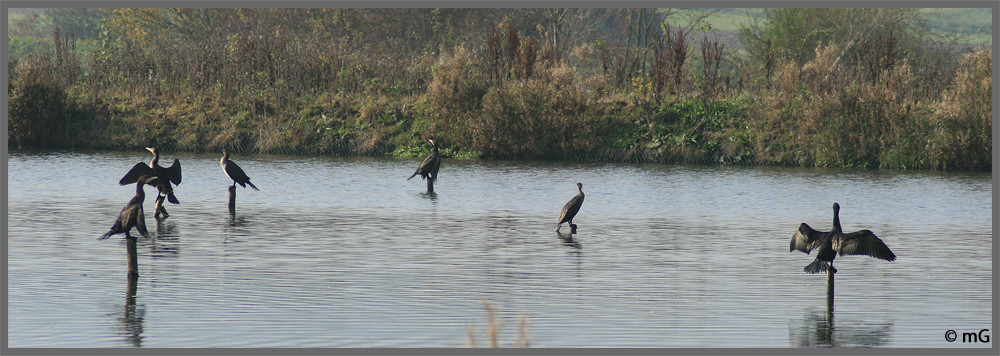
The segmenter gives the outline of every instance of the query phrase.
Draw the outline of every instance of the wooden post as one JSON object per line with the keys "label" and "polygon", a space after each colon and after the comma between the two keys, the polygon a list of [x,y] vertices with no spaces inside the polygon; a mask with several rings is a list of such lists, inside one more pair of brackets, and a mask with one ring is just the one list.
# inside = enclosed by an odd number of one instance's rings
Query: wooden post
{"label": "wooden post", "polygon": [[576,234],[577,232],[577,225],[575,224],[571,224],[569,225],[571,229],[571,234]]}
{"label": "wooden post", "polygon": [[833,313],[834,309],[834,298],[835,284],[834,279],[835,271],[831,266],[827,270],[827,313],[826,313],[828,321],[832,320]]}
{"label": "wooden post", "polygon": [[126,237],[127,252],[128,274],[129,278],[137,278],[139,274],[138,270],[136,240],[138,240],[134,237]]}
{"label": "wooden post", "polygon": [[231,214],[235,213],[236,201],[236,189],[235,185],[229,187],[229,196],[228,203],[229,211]]}
{"label": "wooden post", "polygon": [[430,193],[434,192],[433,184],[434,180],[435,179],[429,178],[427,180],[427,192]]}
{"label": "wooden post", "polygon": [[127,288],[126,295],[126,306],[135,306],[135,299],[137,288],[138,274],[135,275],[129,275],[128,278]]}

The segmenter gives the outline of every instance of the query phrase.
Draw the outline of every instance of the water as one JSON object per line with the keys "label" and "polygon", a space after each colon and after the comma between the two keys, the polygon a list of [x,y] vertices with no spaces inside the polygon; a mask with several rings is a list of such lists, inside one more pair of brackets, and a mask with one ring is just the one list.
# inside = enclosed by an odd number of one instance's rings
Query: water
{"label": "water", "polygon": [[[154,188],[146,188],[147,223],[153,238],[138,240],[140,279],[132,286],[126,277],[125,242],[121,235],[98,242],[135,191],[133,186],[120,187],[116,181],[136,162],[150,160],[147,152],[123,153],[10,153],[8,167],[8,347],[460,347],[470,345],[470,329],[478,346],[488,345],[486,301],[496,313],[501,346],[518,345],[519,321],[527,322],[519,334],[536,347],[748,347],[851,346],[892,347],[990,347],[991,343],[962,343],[961,333],[992,329],[992,190],[990,174],[898,172],[616,164],[494,162],[444,160],[435,195],[428,195],[420,178],[406,181],[420,160],[233,155],[261,191],[239,189],[235,216],[226,209],[228,180],[214,155],[164,153],[168,163],[176,156],[182,161],[183,183],[175,189],[181,205],[166,204],[171,217],[158,221],[152,217]],[[825,321],[825,276],[801,272],[814,256],[788,251],[790,237],[801,221],[823,231],[830,228],[833,202],[840,202],[844,230],[872,229],[899,257],[894,263],[856,255],[837,258],[836,307],[832,325]],[[561,206],[577,193],[575,183],[582,181],[587,198],[576,220],[580,230],[570,238],[552,232]],[[947,329],[959,332],[957,342],[944,341]]]}

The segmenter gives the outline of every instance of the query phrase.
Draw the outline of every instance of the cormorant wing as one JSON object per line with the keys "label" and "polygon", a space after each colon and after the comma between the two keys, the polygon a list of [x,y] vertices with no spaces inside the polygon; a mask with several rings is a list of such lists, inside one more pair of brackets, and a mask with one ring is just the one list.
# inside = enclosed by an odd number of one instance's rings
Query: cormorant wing
{"label": "cormorant wing", "polygon": [[154,176],[155,174],[154,170],[145,163],[143,162],[139,162],[130,169],[123,178],[120,179],[119,184],[124,185],[135,183],[140,177],[145,176]]}
{"label": "cormorant wing", "polygon": [[136,220],[135,225],[138,232],[144,237],[148,238],[149,236],[145,223],[143,208],[141,204],[139,204],[136,211],[136,217],[135,215]]}
{"label": "cormorant wing", "polygon": [[582,196],[578,195],[574,197],[565,205],[559,218],[559,222],[560,224],[570,220],[577,214],[580,209],[582,205]]}
{"label": "cormorant wing", "polygon": [[441,163],[440,154],[432,154],[432,157],[427,157],[433,159],[430,163],[429,173],[431,178],[435,180],[437,176]]}
{"label": "cormorant wing", "polygon": [[176,185],[180,184],[182,179],[181,166],[178,159],[176,157],[170,167],[166,167],[164,170],[169,181]]}
{"label": "cormorant wing", "polygon": [[871,230],[863,230],[846,234],[845,233],[838,246],[833,247],[842,255],[865,255],[889,261],[894,261],[896,257],[883,241],[876,236]]}
{"label": "cormorant wing", "polygon": [[819,246],[824,236],[827,233],[814,230],[805,223],[801,223],[799,227],[794,234],[790,242],[790,251],[798,250],[808,254],[815,248]]}
{"label": "cormorant wing", "polygon": [[245,188],[250,179],[245,172],[236,163],[231,161],[227,161],[225,167],[225,173],[236,183],[240,185]]}
{"label": "cormorant wing", "polygon": [[243,170],[234,162],[228,160],[225,171],[230,178],[238,183],[242,184],[250,179]]}
{"label": "cormorant wing", "polygon": [[434,154],[432,153],[424,159],[418,169],[420,173],[429,173],[434,166],[435,158],[436,158]]}

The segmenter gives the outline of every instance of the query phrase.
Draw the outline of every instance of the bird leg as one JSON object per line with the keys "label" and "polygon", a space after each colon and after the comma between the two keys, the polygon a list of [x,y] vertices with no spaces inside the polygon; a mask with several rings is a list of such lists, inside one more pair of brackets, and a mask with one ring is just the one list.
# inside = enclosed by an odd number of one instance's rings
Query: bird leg
{"label": "bird leg", "polygon": [[169,217],[169,215],[166,210],[163,206],[163,202],[166,196],[160,195],[159,194],[155,202],[155,210],[154,217],[159,219],[161,212],[164,218]]}

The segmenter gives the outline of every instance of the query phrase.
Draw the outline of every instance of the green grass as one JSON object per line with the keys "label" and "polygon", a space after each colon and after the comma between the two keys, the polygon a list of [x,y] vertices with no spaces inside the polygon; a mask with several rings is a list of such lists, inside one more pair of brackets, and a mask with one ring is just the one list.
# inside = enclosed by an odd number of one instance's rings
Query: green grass
{"label": "green grass", "polygon": [[[948,37],[953,37],[960,42],[979,45],[992,45],[992,9],[986,8],[929,8],[923,10],[928,16],[928,24],[936,34]],[[760,20],[763,16],[764,8],[729,8],[727,9],[696,9],[682,10],[694,13],[713,13],[705,19],[710,25],[712,30],[735,31],[746,25],[755,18]]]}
{"label": "green grass", "polygon": [[752,19],[761,17],[763,13],[763,9],[755,8],[748,8],[746,9],[723,9],[711,15],[706,19],[711,25],[713,29],[727,31],[737,31],[742,27],[748,25]]}
{"label": "green grass", "polygon": [[934,31],[940,34],[947,35],[953,35],[961,42],[980,45],[992,45],[992,9],[924,9],[929,15],[929,22]]}

